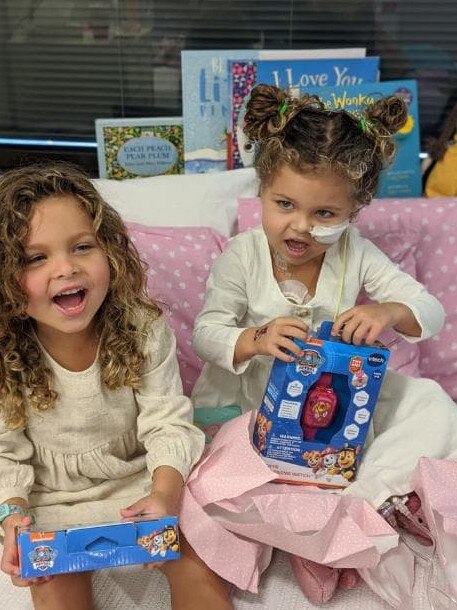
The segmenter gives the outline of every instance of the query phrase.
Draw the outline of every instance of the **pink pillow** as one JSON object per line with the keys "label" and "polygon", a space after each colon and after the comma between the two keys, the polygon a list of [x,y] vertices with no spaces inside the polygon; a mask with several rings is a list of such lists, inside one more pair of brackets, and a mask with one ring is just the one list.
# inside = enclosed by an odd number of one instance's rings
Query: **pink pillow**
{"label": "pink pillow", "polygon": [[207,227],[166,227],[154,228],[134,223],[127,223],[128,229],[133,242],[138,250],[142,259],[148,264],[148,288],[152,297],[163,306],[164,313],[175,333],[177,341],[177,352],[184,392],[189,395],[203,365],[191,348],[191,338],[194,320],[203,305],[206,282],[212,262],[219,256],[228,241],[215,230]]}
{"label": "pink pillow", "polygon": [[456,250],[457,238],[457,198],[440,197],[442,198],[423,199],[408,207],[408,214],[420,228],[421,238],[418,243],[416,255],[417,277],[440,301],[445,310],[446,316],[444,327],[438,335],[419,344],[420,356],[420,371],[422,376],[434,378],[457,402],[457,254]]}
{"label": "pink pillow", "polygon": [[[400,217],[398,213],[389,214],[390,209],[388,201],[384,200],[382,205],[374,203],[360,212],[356,225],[362,234],[371,240],[405,271],[416,278],[415,247],[419,234],[419,230],[415,223],[407,223],[399,222]],[[409,343],[392,331],[386,334],[380,338],[386,345],[390,345],[391,355],[389,362],[389,368],[413,376],[419,376],[419,345]],[[240,197],[238,201],[238,224],[240,232],[261,225],[261,206],[260,199],[255,197]],[[366,295],[361,295],[359,302],[368,302]]]}
{"label": "pink pillow", "polygon": [[[382,205],[374,202],[360,212],[355,224],[362,235],[368,238],[387,254],[391,260],[399,265],[401,269],[413,277],[417,277],[416,264],[416,247],[419,237],[419,228],[413,223],[409,224],[403,222],[403,218],[390,209],[390,201]],[[380,339],[390,350],[389,368],[410,376],[420,377],[420,349],[418,343],[409,343],[392,330],[384,333]],[[358,299],[358,303],[371,302],[363,292]]]}

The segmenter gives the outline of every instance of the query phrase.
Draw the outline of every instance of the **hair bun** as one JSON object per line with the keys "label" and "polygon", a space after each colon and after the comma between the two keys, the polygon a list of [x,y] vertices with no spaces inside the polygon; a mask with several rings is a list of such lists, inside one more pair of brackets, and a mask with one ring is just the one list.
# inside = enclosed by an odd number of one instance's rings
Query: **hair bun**
{"label": "hair bun", "polygon": [[287,96],[286,92],[272,85],[259,84],[252,89],[247,105],[243,130],[249,139],[253,141],[260,140],[268,136],[273,131],[277,130],[279,115],[279,110],[283,102],[287,100]]}
{"label": "hair bun", "polygon": [[404,99],[398,96],[388,96],[370,105],[365,113],[368,120],[376,122],[381,125],[388,134],[392,135],[402,128],[406,122],[408,115],[408,107]]}

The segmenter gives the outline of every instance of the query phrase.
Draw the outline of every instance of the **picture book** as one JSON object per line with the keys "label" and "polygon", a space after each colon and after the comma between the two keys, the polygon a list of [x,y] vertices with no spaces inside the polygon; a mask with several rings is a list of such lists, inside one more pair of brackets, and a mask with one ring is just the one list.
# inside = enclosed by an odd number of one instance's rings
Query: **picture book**
{"label": "picture book", "polygon": [[366,83],[348,87],[321,88],[308,91],[318,95],[329,109],[345,109],[359,117],[364,106],[384,96],[395,95],[402,97],[408,103],[408,117],[405,125],[395,136],[397,151],[392,165],[381,173],[380,183],[376,194],[376,198],[395,198],[418,197],[422,195],[422,184],[420,164],[420,133],[417,84],[415,80],[397,80],[395,81],[383,81],[376,83]]}
{"label": "picture book", "polygon": [[228,169],[233,169],[250,166],[252,162],[252,151],[242,131],[242,124],[244,119],[245,105],[253,86],[257,83],[264,83],[274,85],[289,90],[293,93],[300,93],[305,91],[310,87],[319,87],[349,85],[359,84],[363,82],[376,82],[379,77],[379,57],[368,57],[364,58],[273,59],[262,59],[247,61],[229,61],[229,89],[230,109],[229,140],[227,156]]}
{"label": "picture book", "polygon": [[184,172],[184,158],[183,125],[182,117],[169,117],[157,118],[148,118],[116,119],[96,119],[95,123],[99,174],[100,178],[120,179],[163,174],[178,174]]}
{"label": "picture book", "polygon": [[232,50],[185,50],[181,52],[182,88],[185,159],[185,173],[204,173],[210,171],[220,171],[227,168],[227,133],[229,122],[228,60],[243,60],[301,58],[364,57],[367,52],[363,47],[343,49],[298,50],[260,50],[256,49]]}
{"label": "picture book", "polygon": [[380,57],[366,57],[363,58],[300,59],[274,60],[257,60],[257,82],[271,84],[284,89],[300,92],[310,87],[344,86],[355,85],[365,82],[374,82],[378,81]]}

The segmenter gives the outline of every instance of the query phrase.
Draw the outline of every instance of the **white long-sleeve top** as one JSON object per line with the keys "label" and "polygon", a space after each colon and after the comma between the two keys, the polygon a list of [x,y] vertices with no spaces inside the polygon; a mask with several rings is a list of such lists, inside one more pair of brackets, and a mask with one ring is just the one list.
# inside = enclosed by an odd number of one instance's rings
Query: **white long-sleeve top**
{"label": "white long-sleeve top", "polygon": [[41,520],[68,523],[93,522],[118,518],[118,508],[139,499],[150,491],[153,473],[157,467],[166,465],[177,469],[185,480],[194,463],[199,459],[204,447],[204,434],[193,425],[193,409],[190,400],[184,396],[175,353],[175,338],[162,315],[152,326],[145,348],[146,357],[139,391],[124,387],[111,391],[102,383],[98,359],[84,372],[72,372],[64,369],[45,352],[46,361],[53,373],[58,397],[55,407],[39,414],[31,411],[25,429],[9,431],[0,422],[0,503],[15,496],[28,499],[32,507],[48,507],[48,511],[41,511]]}
{"label": "white long-sleeve top", "polygon": [[[404,337],[411,342],[429,338],[440,331],[444,321],[444,311],[438,300],[427,292],[423,285],[404,272],[370,241],[362,237],[354,226],[348,229],[345,272],[343,261],[343,237],[326,251],[320,272],[314,297],[303,305],[292,304],[282,293],[274,275],[268,243],[264,230],[260,227],[238,235],[232,240],[229,248],[215,261],[208,281],[204,307],[196,319],[193,336],[193,348],[206,363],[193,391],[192,398],[196,406],[215,406],[236,402],[245,410],[258,407],[263,396],[272,362],[272,357],[258,356],[234,368],[233,359],[237,339],[245,328],[264,325],[276,317],[298,316],[315,332],[324,320],[332,320],[337,306],[339,314],[354,306],[362,287],[374,302],[400,302],[411,309],[422,331],[420,338]],[[338,294],[344,270],[344,282],[340,301]]]}

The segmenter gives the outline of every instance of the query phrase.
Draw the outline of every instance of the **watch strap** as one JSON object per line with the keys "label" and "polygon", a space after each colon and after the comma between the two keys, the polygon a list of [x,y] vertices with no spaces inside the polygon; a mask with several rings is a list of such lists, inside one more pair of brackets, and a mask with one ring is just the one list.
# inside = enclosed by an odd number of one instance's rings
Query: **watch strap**
{"label": "watch strap", "polygon": [[0,524],[2,524],[5,519],[10,516],[14,514],[18,514],[24,516],[31,515],[28,509],[22,505],[16,504],[2,503],[4,504],[0,504]]}

